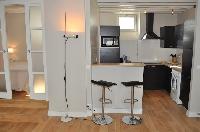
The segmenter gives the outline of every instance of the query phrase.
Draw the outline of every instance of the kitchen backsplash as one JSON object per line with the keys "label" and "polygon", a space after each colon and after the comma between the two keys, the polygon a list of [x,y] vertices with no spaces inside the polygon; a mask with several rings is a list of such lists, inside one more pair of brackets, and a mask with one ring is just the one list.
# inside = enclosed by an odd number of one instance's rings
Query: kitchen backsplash
{"label": "kitchen backsplash", "polygon": [[172,48],[160,48],[160,40],[139,40],[137,41],[127,42],[127,44],[122,46],[121,47],[121,52],[120,50],[121,55],[125,55],[128,56],[128,59],[133,62],[155,62],[166,61],[171,62],[171,58],[170,55],[173,54],[177,54],[178,60],[179,64],[180,63],[182,59],[181,60],[182,53],[182,49]]}

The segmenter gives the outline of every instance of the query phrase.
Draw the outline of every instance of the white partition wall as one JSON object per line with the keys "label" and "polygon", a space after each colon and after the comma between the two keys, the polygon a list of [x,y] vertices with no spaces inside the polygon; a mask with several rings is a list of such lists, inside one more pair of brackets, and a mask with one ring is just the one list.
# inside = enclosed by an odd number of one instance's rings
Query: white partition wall
{"label": "white partition wall", "polygon": [[0,5],[0,98],[11,99],[12,97],[12,93],[11,89],[9,73],[8,58],[8,52],[6,44],[6,39],[5,22],[5,13],[4,6]]}

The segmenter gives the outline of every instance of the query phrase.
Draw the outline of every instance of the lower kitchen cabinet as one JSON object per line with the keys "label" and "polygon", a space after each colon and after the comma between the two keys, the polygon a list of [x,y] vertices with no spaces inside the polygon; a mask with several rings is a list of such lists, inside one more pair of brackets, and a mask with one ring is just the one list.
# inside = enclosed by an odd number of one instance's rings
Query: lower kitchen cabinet
{"label": "lower kitchen cabinet", "polygon": [[190,92],[190,86],[191,78],[190,77],[186,77],[183,75],[182,74],[181,85],[180,98],[184,107],[187,109],[188,109],[189,96]]}
{"label": "lower kitchen cabinet", "polygon": [[146,65],[144,68],[144,73],[143,77],[144,85],[144,90],[159,90],[164,89],[168,91],[170,94],[171,88],[171,70],[172,72],[171,68],[168,67],[164,65]]}

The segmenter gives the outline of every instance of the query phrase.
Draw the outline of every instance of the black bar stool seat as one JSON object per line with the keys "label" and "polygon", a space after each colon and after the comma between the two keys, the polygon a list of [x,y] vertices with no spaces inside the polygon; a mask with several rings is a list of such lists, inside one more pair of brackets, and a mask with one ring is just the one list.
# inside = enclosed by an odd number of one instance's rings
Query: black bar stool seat
{"label": "black bar stool seat", "polygon": [[129,87],[134,86],[132,87],[139,85],[143,85],[143,82],[135,81],[131,81],[127,82],[121,82],[124,86]]}
{"label": "black bar stool seat", "polygon": [[91,80],[92,83],[99,86],[103,86],[107,88],[112,87],[110,86],[118,85],[116,83],[104,81],[102,80],[99,81]]}
{"label": "black bar stool seat", "polygon": [[126,124],[130,125],[134,125],[141,124],[142,120],[140,117],[136,116],[133,114],[133,110],[134,102],[138,102],[138,99],[135,99],[134,96],[134,88],[138,86],[143,85],[143,82],[135,81],[130,81],[128,82],[120,82],[126,87],[131,87],[131,99],[127,99],[124,100],[124,103],[128,103],[126,102],[128,101],[126,100],[130,100],[130,102],[127,102],[129,103],[131,103],[131,115],[129,116],[124,116],[122,119],[122,121]]}
{"label": "black bar stool seat", "polygon": [[111,123],[112,123],[112,118],[110,116],[106,115],[105,116],[104,109],[104,105],[107,104],[111,103],[113,102],[109,99],[106,99],[105,94],[105,89],[108,88],[108,89],[113,86],[118,84],[116,84],[116,83],[104,81],[102,80],[99,81],[91,80],[91,84],[92,83],[95,85],[102,87],[102,98],[99,99],[100,102],[102,102],[102,114],[100,115],[95,116],[92,118],[93,122],[99,125],[107,125]]}

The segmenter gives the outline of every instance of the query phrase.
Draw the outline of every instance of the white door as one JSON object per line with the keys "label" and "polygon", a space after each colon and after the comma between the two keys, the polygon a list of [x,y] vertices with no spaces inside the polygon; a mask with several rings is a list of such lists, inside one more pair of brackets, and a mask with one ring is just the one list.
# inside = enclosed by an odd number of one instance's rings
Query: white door
{"label": "white door", "polygon": [[43,14],[42,5],[38,4],[31,4],[26,7],[26,20],[27,40],[27,54],[28,58],[29,74],[29,80],[30,96],[32,99],[43,100],[47,100],[47,94],[46,81],[46,77],[45,54],[46,56],[45,49],[44,33]]}
{"label": "white door", "polygon": [[5,25],[5,15],[4,6],[1,6],[0,4],[0,98],[11,99],[12,97],[12,93],[10,81],[9,69],[8,60],[8,51],[7,46],[6,42],[7,44],[7,39]]}

